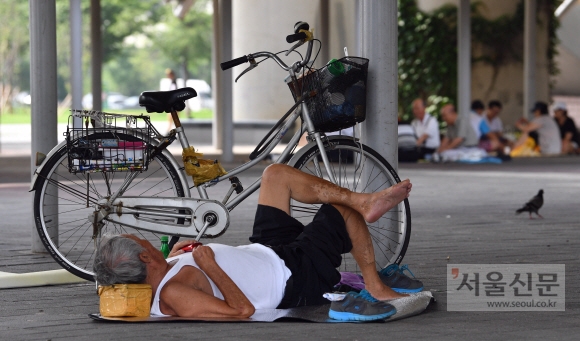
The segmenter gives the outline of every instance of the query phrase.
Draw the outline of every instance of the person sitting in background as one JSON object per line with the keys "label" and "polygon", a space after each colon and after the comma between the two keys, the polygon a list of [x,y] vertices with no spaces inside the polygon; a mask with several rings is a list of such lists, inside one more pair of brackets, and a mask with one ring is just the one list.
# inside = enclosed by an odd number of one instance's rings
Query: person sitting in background
{"label": "person sitting in background", "polygon": [[503,154],[504,144],[499,138],[496,133],[492,132],[484,113],[485,108],[483,102],[479,100],[472,101],[470,116],[470,120],[473,127],[479,140],[478,145],[479,147],[487,152],[496,152],[499,154]]}
{"label": "person sitting in background", "polygon": [[471,105],[470,117],[470,121],[474,131],[475,131],[478,139],[480,139],[487,134],[490,130],[485,119],[484,118],[483,113],[485,108],[483,102],[479,100],[474,100]]}
{"label": "person sitting in background", "polygon": [[546,155],[551,155],[560,154],[562,149],[562,145],[560,137],[560,132],[556,121],[548,115],[548,105],[544,102],[538,101],[531,110],[534,116],[533,120],[529,122],[526,118],[522,118],[516,122],[516,127],[523,133],[513,147],[515,149],[521,146],[525,145],[532,132],[536,132],[538,136],[538,142],[541,154]]}
{"label": "person sitting in background", "polygon": [[409,122],[402,121],[399,116],[398,123],[398,162],[416,162],[422,157],[420,154],[421,150],[419,146],[417,146],[417,137],[415,132],[413,128]]}
{"label": "person sitting in background", "polygon": [[500,101],[496,100],[491,100],[488,104],[488,108],[484,117],[491,133],[495,134],[499,138],[501,139],[503,135],[503,125],[502,121],[499,116],[502,109],[502,105]]}
{"label": "person sitting in background", "polygon": [[[439,156],[444,160],[446,159],[446,154],[451,154],[450,151],[456,150],[465,147],[478,147],[478,138],[469,119],[462,117],[457,113],[454,104],[445,104],[441,110],[441,117],[447,124],[447,133],[443,138],[440,146],[437,150],[437,154],[443,154]],[[433,161],[438,161],[439,155]]]}
{"label": "person sitting in background", "polygon": [[412,120],[411,125],[417,138],[416,144],[419,151],[419,158],[423,159],[428,154],[435,152],[440,145],[440,133],[437,119],[426,112],[426,106],[424,100],[419,97],[412,102],[412,110],[415,118]]}
{"label": "person sitting in background", "polygon": [[560,135],[562,142],[562,153],[567,154],[580,153],[580,135],[574,122],[572,118],[568,117],[567,107],[565,103],[561,102],[557,102],[554,106],[554,117],[558,126],[560,130]]}

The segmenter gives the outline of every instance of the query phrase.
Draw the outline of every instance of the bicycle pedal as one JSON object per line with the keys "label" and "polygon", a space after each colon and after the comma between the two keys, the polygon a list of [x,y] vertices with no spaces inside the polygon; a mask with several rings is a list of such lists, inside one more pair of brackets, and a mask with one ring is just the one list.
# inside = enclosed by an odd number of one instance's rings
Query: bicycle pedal
{"label": "bicycle pedal", "polygon": [[233,186],[235,191],[236,191],[236,194],[239,194],[244,190],[242,184],[238,178],[236,177],[230,177],[229,179]]}

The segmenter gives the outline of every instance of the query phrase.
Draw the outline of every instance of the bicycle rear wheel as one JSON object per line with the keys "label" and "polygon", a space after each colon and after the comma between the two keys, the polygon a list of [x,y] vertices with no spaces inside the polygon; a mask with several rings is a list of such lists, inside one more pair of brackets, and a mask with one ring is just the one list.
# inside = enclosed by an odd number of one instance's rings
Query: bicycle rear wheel
{"label": "bicycle rear wheel", "polygon": [[[155,247],[160,248],[160,235],[150,232],[135,229],[103,220],[104,227],[98,231],[93,231],[93,225],[88,218],[95,209],[95,203],[115,192],[131,172],[69,173],[67,149],[64,145],[46,163],[39,174],[34,199],[34,214],[37,231],[43,244],[54,259],[64,268],[75,275],[94,282],[92,267],[97,243],[101,235],[106,233],[117,234],[132,234],[150,241]],[[137,175],[123,195],[128,196],[171,197],[185,197],[184,184],[180,180],[179,172],[164,154],[158,154],[153,158],[147,170]],[[85,140],[94,140],[115,138],[124,141],[136,142],[142,140],[137,137],[125,134],[101,132],[84,137]],[[180,223],[176,218],[165,218],[167,222]]]}
{"label": "bicycle rear wheel", "polygon": [[[369,147],[347,138],[331,139],[325,142],[325,150],[329,158],[331,170],[340,187],[344,187],[356,192],[367,193],[377,192],[400,182],[398,175],[392,166],[379,154]],[[372,238],[377,270],[394,263],[400,264],[406,252],[410,238],[411,230],[411,217],[409,203],[407,198],[374,223],[368,224],[369,230]],[[323,163],[318,146],[312,146],[295,161],[291,161],[290,165],[303,171],[329,180],[328,175]],[[291,201],[291,212],[292,216],[304,223],[310,222],[318,209],[319,205],[312,205]],[[359,268],[351,255],[345,254],[339,271],[360,272]]]}

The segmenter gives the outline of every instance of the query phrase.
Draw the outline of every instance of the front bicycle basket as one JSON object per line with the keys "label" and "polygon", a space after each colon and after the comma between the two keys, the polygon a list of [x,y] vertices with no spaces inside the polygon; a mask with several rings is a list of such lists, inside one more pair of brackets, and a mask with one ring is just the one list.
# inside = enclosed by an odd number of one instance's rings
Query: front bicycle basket
{"label": "front bicycle basket", "polygon": [[[316,131],[331,132],[351,127],[358,123],[363,122],[366,118],[366,87],[369,59],[356,57],[344,57],[289,84],[290,89],[296,101],[303,96],[307,96],[306,103]],[[328,70],[336,63],[340,63],[344,72],[335,76]]]}
{"label": "front bicycle basket", "polygon": [[[126,115],[105,113],[100,111],[72,110],[65,135],[68,160],[68,169],[70,173],[99,172],[145,171],[150,161],[151,147],[143,141],[152,136],[152,127],[149,121],[149,116],[143,115]],[[81,127],[74,127],[72,122],[75,117],[81,120]]]}

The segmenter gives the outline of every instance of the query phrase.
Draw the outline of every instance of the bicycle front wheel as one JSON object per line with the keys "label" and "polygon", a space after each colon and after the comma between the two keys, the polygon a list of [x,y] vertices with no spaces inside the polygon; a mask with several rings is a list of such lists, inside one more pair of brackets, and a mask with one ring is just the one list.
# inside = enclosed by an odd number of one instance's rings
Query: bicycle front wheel
{"label": "bicycle front wheel", "polygon": [[[67,148],[63,145],[46,163],[38,175],[38,181],[34,198],[34,214],[37,231],[43,244],[54,259],[64,268],[75,275],[94,282],[93,263],[97,243],[102,234],[132,234],[150,241],[155,247],[160,248],[160,235],[124,226],[103,220],[104,227],[96,232],[88,217],[95,209],[95,204],[101,199],[106,198],[116,191],[131,172],[69,173]],[[185,197],[184,185],[180,180],[179,172],[164,154],[158,154],[152,160],[147,170],[137,175],[123,194],[127,196],[164,197]],[[118,133],[101,132],[83,138],[87,140],[114,139],[133,142],[142,141],[139,137]],[[176,218],[165,218],[167,222],[180,223]]]}
{"label": "bicycle front wheel", "polygon": [[[369,147],[347,138],[329,139],[325,144],[325,150],[329,159],[331,171],[339,186],[347,188],[354,192],[367,193],[378,192],[401,181],[394,168],[379,154]],[[411,219],[409,203],[407,198],[389,211],[376,222],[368,225],[373,243],[377,271],[393,263],[400,264],[405,254],[410,239],[411,227]],[[318,146],[313,146],[289,165],[308,173],[329,180],[328,174],[324,166]],[[312,205],[291,201],[291,212],[292,216],[304,223],[309,223],[318,209],[319,205]],[[351,255],[345,254],[339,271],[360,272],[359,268]]]}

